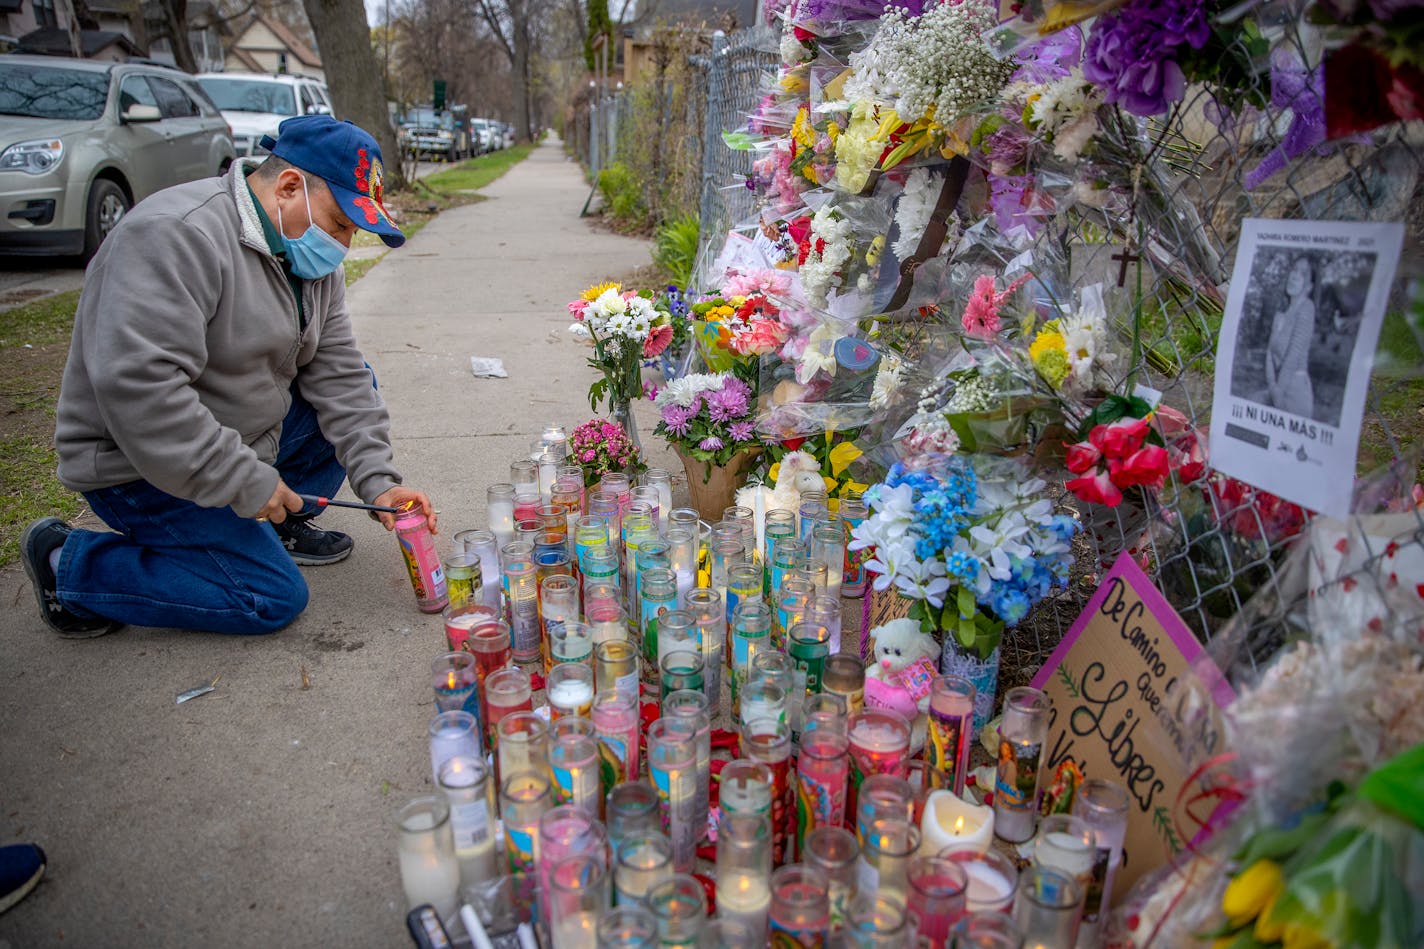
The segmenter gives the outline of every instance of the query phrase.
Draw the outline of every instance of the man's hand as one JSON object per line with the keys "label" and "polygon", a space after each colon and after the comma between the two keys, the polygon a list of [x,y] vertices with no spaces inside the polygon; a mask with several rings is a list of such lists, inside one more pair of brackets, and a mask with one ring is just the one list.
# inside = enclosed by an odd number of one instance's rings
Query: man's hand
{"label": "man's hand", "polygon": [[[399,508],[408,502],[413,502],[420,508],[427,518],[429,527],[432,533],[437,533],[437,513],[425,493],[403,486],[395,486],[384,492],[374,500],[374,504]],[[388,513],[379,513],[378,518],[388,531],[395,527],[395,516]]]}
{"label": "man's hand", "polygon": [[286,519],[288,512],[295,512],[300,511],[304,504],[300,497],[279,479],[276,488],[266,504],[261,508],[255,517],[256,521],[269,521],[273,523],[281,523]]}

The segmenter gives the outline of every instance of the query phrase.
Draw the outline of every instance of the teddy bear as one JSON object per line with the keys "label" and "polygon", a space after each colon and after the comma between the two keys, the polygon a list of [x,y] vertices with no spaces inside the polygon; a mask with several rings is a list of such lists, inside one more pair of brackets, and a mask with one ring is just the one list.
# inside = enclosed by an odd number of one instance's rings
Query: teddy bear
{"label": "teddy bear", "polygon": [[736,504],[753,510],[758,549],[765,550],[765,522],[767,512],[778,510],[798,512],[801,492],[826,489],[819,461],[808,452],[798,450],[787,453],[781,460],[775,487],[764,485],[748,485],[738,490],[735,497]]}
{"label": "teddy bear", "polygon": [[927,730],[927,716],[931,685],[938,672],[937,662],[942,649],[932,636],[922,632],[918,621],[904,618],[890,621],[871,631],[874,662],[866,668],[865,700],[866,706],[896,711],[912,723],[911,754],[918,754],[925,746]]}

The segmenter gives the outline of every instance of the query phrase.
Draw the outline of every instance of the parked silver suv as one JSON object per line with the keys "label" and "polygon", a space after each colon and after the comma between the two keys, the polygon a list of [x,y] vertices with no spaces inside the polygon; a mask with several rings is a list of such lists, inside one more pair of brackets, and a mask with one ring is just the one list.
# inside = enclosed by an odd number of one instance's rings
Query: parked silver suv
{"label": "parked silver suv", "polygon": [[128,209],[151,193],[179,183],[224,173],[235,157],[230,131],[214,105],[190,76],[169,68],[41,56],[0,55],[0,254],[91,256]]}
{"label": "parked silver suv", "polygon": [[287,74],[276,75],[234,72],[198,74],[197,81],[216,105],[231,128],[237,156],[265,155],[259,143],[264,135],[276,137],[280,123],[291,116],[334,113],[326,84],[310,77]]}

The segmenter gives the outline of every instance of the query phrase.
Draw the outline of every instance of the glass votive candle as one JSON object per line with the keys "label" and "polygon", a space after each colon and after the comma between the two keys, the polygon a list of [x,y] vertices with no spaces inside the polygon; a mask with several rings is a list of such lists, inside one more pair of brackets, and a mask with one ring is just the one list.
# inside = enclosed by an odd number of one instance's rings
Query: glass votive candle
{"label": "glass votive candle", "polygon": [[854,834],[840,826],[817,826],[806,835],[801,854],[802,864],[820,869],[828,880],[832,932],[838,931],[845,925],[851,901],[858,889],[858,868],[860,848]]}
{"label": "glass votive candle", "polygon": [[813,867],[801,864],[793,864],[776,869],[771,876],[770,928],[775,942],[788,941],[794,944],[810,946],[823,945],[829,933],[830,925],[829,882],[824,873]]}
{"label": "glass votive candle", "polygon": [[771,831],[769,819],[763,815],[724,814],[718,822],[716,857],[716,910],[718,917],[737,920],[747,926],[760,940],[759,945],[765,945],[771,896]]}
{"label": "glass votive candle", "polygon": [[746,601],[758,601],[764,598],[765,573],[762,567],[749,561],[735,565],[729,569],[725,597],[725,611],[727,624],[731,623],[739,603]]}
{"label": "glass votive candle", "polygon": [[655,673],[659,668],[659,627],[662,616],[675,610],[677,595],[675,575],[669,568],[653,567],[639,575],[639,600],[641,607],[639,631],[642,645],[642,657],[647,668]]}
{"label": "glass votive candle", "polygon": [[1019,880],[1019,874],[1013,862],[993,849],[982,853],[976,850],[950,847],[938,854],[962,865],[967,875],[966,905],[968,913],[1007,913],[1012,905]]}
{"label": "glass votive candle", "polygon": [[662,497],[660,492],[654,487],[646,485],[640,485],[630,490],[630,502],[640,502],[647,505],[656,528],[661,533],[665,528],[665,513],[661,506]]}
{"label": "glass votive candle", "polygon": [[1084,781],[1075,794],[1071,813],[1083,820],[1094,831],[1097,849],[1092,879],[1086,888],[1082,929],[1090,930],[1087,935],[1095,938],[1111,905],[1111,896],[1117,870],[1121,863],[1129,806],[1128,792],[1121,785],[1104,779],[1094,778]]}
{"label": "glass votive candle", "polygon": [[858,814],[858,790],[870,776],[885,774],[902,778],[906,778],[911,732],[910,724],[900,715],[890,710],[867,708],[850,717],[848,728],[852,773],[847,805],[849,814]]}
{"label": "glass votive candle", "polygon": [[597,927],[599,918],[608,907],[610,890],[607,867],[603,861],[589,856],[572,856],[555,863],[549,873],[549,891],[546,896],[550,906],[553,949],[598,949]]}
{"label": "glass votive candle", "polygon": [[[865,595],[866,579],[864,564],[869,558],[869,550],[851,550],[847,544],[844,560],[842,587],[842,596],[857,598]],[[848,537],[870,515],[868,504],[859,493],[852,495],[847,492],[841,496],[838,512],[842,527]]]}
{"label": "glass votive candle", "polygon": [[669,545],[669,566],[676,573],[680,603],[685,603],[685,597],[697,587],[698,561],[699,550],[696,531],[681,527],[670,527],[665,530],[664,539]]}
{"label": "glass votive candle", "polygon": [[642,904],[649,890],[675,874],[672,845],[667,836],[658,830],[627,836],[620,841],[615,854],[616,866],[614,878],[617,905]]}
{"label": "glass votive candle", "polygon": [[825,659],[829,657],[829,630],[816,624],[801,622],[790,626],[787,652],[793,663],[795,676],[794,698],[798,707],[803,705],[806,693],[820,693]]}
{"label": "glass votive candle", "polygon": [[1040,866],[1031,866],[1021,874],[1013,906],[1013,919],[1023,934],[1025,945],[1053,949],[1070,949],[1076,944],[1083,903],[1083,889],[1070,877],[1057,870]]}
{"label": "glass votive candle", "polygon": [[625,639],[608,639],[597,643],[594,649],[594,660],[595,688],[597,693],[620,691],[636,701],[639,694],[639,653],[636,645]]}
{"label": "glass votive candle", "polygon": [[[623,608],[621,567],[616,549],[608,546],[589,548],[580,559],[580,569],[583,579],[583,594],[585,613],[593,605],[604,603],[611,599]],[[604,586],[610,589],[597,589]]]}
{"label": "glass votive candle", "polygon": [[554,575],[540,581],[539,610],[543,633],[542,641],[545,645],[545,674],[553,663],[548,644],[553,637],[553,631],[568,621],[578,621],[580,616],[579,583],[572,576]]}
{"label": "glass votive candle", "polygon": [[851,902],[846,930],[846,943],[859,949],[902,949],[912,937],[913,931],[902,894],[861,891]]}
{"label": "glass votive candle", "polygon": [[451,652],[439,656],[432,661],[432,676],[436,711],[466,711],[478,718],[479,706],[474,657],[467,652]]}
{"label": "glass votive candle", "polygon": [[582,809],[595,819],[601,814],[603,797],[598,745],[594,726],[589,719],[574,715],[561,718],[552,723],[547,749],[550,772],[554,780],[554,794],[556,803],[573,805]]}
{"label": "glass votive candle", "polygon": [[775,601],[777,605],[772,634],[773,646],[779,649],[785,649],[791,627],[802,622],[807,608],[816,595],[814,584],[805,578],[793,576],[787,576],[779,588],[774,588]]}
{"label": "glass votive candle", "polygon": [[699,949],[763,949],[766,944],[766,938],[764,933],[759,937],[742,922],[728,918],[712,918],[705,921],[699,942]]}
{"label": "glass votive candle", "polygon": [[535,771],[548,775],[548,726],[544,719],[533,711],[518,711],[502,717],[497,726],[497,773],[501,780],[515,774],[526,771]]}
{"label": "glass votive candle", "polygon": [[498,746],[498,727],[501,720],[515,713],[532,711],[532,689],[530,677],[522,670],[517,668],[503,668],[490,672],[484,683],[484,696],[487,713],[484,725],[492,746]]}
{"label": "glass votive candle", "polygon": [[1022,949],[1024,943],[1022,933],[1010,915],[1002,912],[978,912],[966,914],[955,926],[952,946],[956,949]]}
{"label": "glass votive candle", "polygon": [[428,902],[442,919],[451,919],[457,910],[460,876],[449,819],[449,806],[443,796],[422,796],[410,800],[397,811],[395,819],[399,832],[398,855],[402,883],[409,910]]}
{"label": "glass votive candle", "polygon": [[811,584],[813,592],[813,598],[821,598],[827,596],[829,570],[826,563],[809,554],[795,567],[790,578],[794,578],[807,581]]}
{"label": "glass votive candle", "polygon": [[482,754],[477,730],[478,724],[474,716],[465,711],[456,710],[437,713],[432,719],[428,729],[432,775],[437,781],[441,764],[450,758],[458,755],[479,758]]}
{"label": "glass votive candle", "polygon": [[848,735],[848,716],[844,699],[840,696],[832,693],[822,692],[806,695],[803,707],[803,733],[820,728],[826,728],[844,735]]}
{"label": "glass votive candle", "polygon": [[[527,509],[520,506],[526,500],[516,495],[516,502],[515,539],[521,542],[529,543],[534,553],[538,554],[542,535],[542,523],[536,515],[539,506],[531,501]],[[529,516],[517,516],[522,512]]]}
{"label": "glass votive candle", "polygon": [[1041,787],[1043,753],[1051,704],[1046,693],[1026,686],[1009,690],[1004,701],[1001,723],[994,797],[995,835],[1004,840],[1016,843],[1026,841],[1034,835]]}
{"label": "glass votive candle", "polygon": [[541,894],[538,900],[538,913],[547,926],[551,924],[551,903],[549,899],[551,871],[560,861],[575,856],[586,856],[594,858],[605,868],[609,866],[606,831],[601,823],[586,809],[570,805],[556,805],[544,811],[539,817],[536,832],[537,879]]}
{"label": "glass votive candle", "polygon": [[494,847],[493,819],[489,809],[490,789],[486,765],[482,758],[458,755],[446,760],[441,766],[438,778],[438,785],[448,804],[455,856],[459,865],[461,886],[467,886],[493,878],[499,874]]}
{"label": "glass votive candle", "polygon": [[793,791],[791,776],[791,742],[789,729],[785,724],[769,719],[758,719],[743,726],[741,744],[743,756],[764,763],[772,770],[772,806],[770,815],[772,830],[774,864],[779,865],[785,860],[788,837],[793,827],[794,815]]}
{"label": "glass votive candle", "polygon": [[514,485],[507,483],[496,483],[487,486],[487,520],[490,531],[496,539],[496,550],[513,539],[514,527]]}
{"label": "glass votive candle", "polygon": [[909,882],[909,862],[919,848],[921,836],[919,828],[908,820],[880,819],[869,824],[861,844],[861,863],[859,869],[860,891],[895,895],[901,901],[908,902]]}
{"label": "glass votive candle", "polygon": [[782,589],[786,579],[794,575],[794,570],[805,558],[808,552],[808,546],[792,537],[777,538],[770,563],[770,577],[767,589],[773,597]]}
{"label": "glass votive candle", "polygon": [[[519,459],[510,464],[510,482],[513,486],[517,500],[523,500],[533,497],[533,501],[525,501],[532,506],[537,506],[539,493],[538,482],[538,469],[534,462],[528,459]],[[520,518],[516,509],[516,519]]]}
{"label": "glass votive candle", "polygon": [[823,492],[802,492],[798,510],[798,536],[804,543],[810,540],[816,527],[829,519],[829,506]]}
{"label": "glass votive candle", "polygon": [[781,685],[768,680],[757,680],[746,685],[741,692],[741,722],[742,726],[759,719],[769,719],[788,725],[786,692]]}
{"label": "glass votive candle", "polygon": [[827,575],[824,593],[838,608],[841,596],[842,578],[846,542],[844,529],[838,521],[831,523],[823,523],[814,528],[811,537],[811,554],[814,559],[824,563],[827,567]]}
{"label": "glass votive candle", "polygon": [[620,905],[601,914],[597,925],[597,945],[603,949],[658,949],[658,935],[657,922],[650,911],[642,903],[626,906]]}
{"label": "glass votive candle", "polygon": [[931,683],[923,790],[950,789],[957,795],[963,794],[975,732],[973,723],[976,689],[972,682],[959,676],[948,675],[938,677]]}
{"label": "glass votive candle", "polygon": [[495,672],[510,667],[513,662],[509,626],[498,620],[487,620],[472,628],[462,647],[474,658],[480,721],[483,727],[486,744],[493,740],[493,727],[489,719],[489,712],[486,699],[486,684],[490,675]]}
{"label": "glass votive candle", "polygon": [[841,646],[841,636],[843,620],[841,605],[841,601],[827,596],[817,596],[806,609],[803,621],[824,627],[827,631],[831,656],[839,653]]}
{"label": "glass votive candle", "polygon": [[669,527],[683,527],[693,531],[695,535],[699,534],[701,522],[700,512],[692,508],[673,508],[669,515]]}
{"label": "glass votive candle", "polygon": [[620,472],[605,472],[599,484],[599,490],[610,494],[619,500],[620,505],[626,506],[631,489],[631,480],[627,474]]}
{"label": "glass votive candle", "polygon": [[817,827],[840,826],[844,823],[845,803],[849,773],[849,741],[845,733],[830,727],[803,732],[796,766],[799,802],[796,835],[796,853],[803,853],[807,835]]}
{"label": "glass votive candle", "polygon": [[1034,865],[1055,869],[1075,880],[1086,894],[1093,882],[1093,870],[1098,854],[1097,842],[1094,832],[1083,819],[1067,814],[1055,814],[1042,818],[1032,852]]}
{"label": "glass votive candle", "polygon": [[827,658],[822,675],[822,688],[824,692],[841,696],[845,702],[848,716],[854,716],[864,708],[865,667],[863,662],[854,656],[834,654]]}
{"label": "glass votive candle", "polygon": [[622,509],[618,498],[610,493],[598,489],[585,493],[586,512],[589,516],[603,518],[608,524],[610,545],[621,551],[621,519]]}
{"label": "glass votive candle", "polygon": [[533,558],[533,546],[521,540],[509,543],[501,550],[504,599],[510,625],[514,659],[523,662],[533,662],[541,657],[537,566]]}
{"label": "glass votive candle", "polygon": [[706,922],[708,909],[705,893],[700,882],[690,874],[678,873],[649,890],[645,901],[657,922],[660,946],[664,949],[696,949]]}
{"label": "glass votive candle", "polygon": [[868,777],[860,787],[854,823],[858,840],[863,842],[866,829],[873,821],[882,819],[913,820],[916,797],[915,788],[906,779],[893,775],[882,775]]}
{"label": "glass votive candle", "polygon": [[732,684],[731,691],[733,719],[738,719],[740,710],[739,695],[740,687],[749,681],[753,661],[758,654],[770,647],[772,612],[764,602],[744,599],[738,604],[732,627]]}
{"label": "glass votive candle", "polygon": [[788,654],[772,649],[761,651],[754,659],[749,681],[768,681],[778,685],[789,695],[794,683],[794,665]]}
{"label": "glass votive candle", "polygon": [[725,597],[731,568],[740,563],[744,562],[745,548],[739,529],[733,528],[735,536],[714,537],[709,550],[709,586],[721,596]]}
{"label": "glass votive candle", "polygon": [[684,609],[692,616],[697,629],[704,659],[704,691],[709,703],[708,715],[715,718],[720,714],[720,702],[723,674],[725,666],[726,615],[721,597],[713,589],[697,588],[686,593],[683,599]]}
{"label": "glass votive candle", "polygon": [[738,759],[728,763],[719,774],[719,805],[722,814],[749,814],[771,817],[774,778],[771,768],[764,763],[748,759]]}
{"label": "glass votive candle", "polygon": [[623,841],[645,833],[661,833],[660,803],[656,790],[647,782],[634,779],[614,786],[607,794],[605,810],[607,827],[611,845],[616,849]]}
{"label": "glass votive candle", "polygon": [[961,865],[947,859],[934,856],[915,856],[910,862],[908,872],[909,890],[908,909],[920,946],[946,947],[954,925],[966,912],[967,873]]}
{"label": "glass votive candle", "polygon": [[685,720],[663,717],[652,723],[645,732],[649,771],[659,795],[662,826],[674,847],[674,865],[680,873],[690,871],[695,864],[697,843],[705,827],[697,825],[695,812],[698,798],[697,735],[691,724]]}
{"label": "glass votive candle", "polygon": [[761,553],[762,562],[769,569],[775,557],[776,545],[784,541],[797,540],[796,512],[783,510],[767,511],[764,520],[764,528],[763,549]]}
{"label": "glass votive candle", "polygon": [[654,489],[658,500],[657,506],[660,513],[660,528],[665,531],[669,528],[669,517],[672,510],[672,489],[671,474],[665,469],[655,467],[646,469],[641,476],[642,485]]}
{"label": "glass votive candle", "polygon": [[549,703],[551,720],[556,721],[565,716],[575,716],[590,717],[595,693],[593,668],[581,663],[566,662],[557,664],[551,670],[546,681],[546,696]]}
{"label": "glass votive candle", "polygon": [[690,651],[701,653],[701,642],[698,628],[691,613],[681,609],[671,609],[660,616],[657,621],[658,660],[660,668],[664,658],[672,651]]}
{"label": "glass votive candle", "polygon": [[500,620],[501,615],[497,608],[493,608],[483,603],[468,603],[458,607],[448,606],[442,611],[442,616],[447,642],[451,651],[457,651],[465,648],[472,631],[482,625]]}
{"label": "glass votive candle", "polygon": [[705,685],[703,671],[704,661],[700,651],[676,650],[666,654],[662,661],[660,681],[661,685],[660,698],[665,698],[671,692],[686,689],[701,691]]}
{"label": "glass votive candle", "polygon": [[598,754],[604,794],[608,794],[625,781],[638,781],[638,701],[634,694],[610,688],[594,696],[594,708],[590,715],[598,736]]}
{"label": "glass votive candle", "polygon": [[594,644],[592,628],[578,619],[570,619],[550,629],[548,639],[552,668],[560,664],[580,664],[592,669],[592,657]]}
{"label": "glass votive candle", "polygon": [[476,555],[468,553],[463,548],[445,557],[442,564],[446,580],[449,605],[457,606],[482,601],[483,583],[481,563]]}
{"label": "glass votive candle", "polygon": [[547,772],[524,771],[504,777],[501,783],[500,794],[500,809],[504,832],[506,856],[511,874],[523,874],[532,880],[537,880],[536,843],[540,818],[553,807],[551,783]]}
{"label": "glass votive candle", "polygon": [[722,523],[735,524],[740,527],[744,543],[745,555],[745,561],[752,564],[757,554],[755,518],[755,513],[750,507],[734,505],[724,509]]}
{"label": "glass votive candle", "polygon": [[711,744],[712,728],[705,694],[695,690],[676,690],[665,696],[662,702],[663,715],[686,721],[696,733],[698,775],[696,789],[695,819],[700,827],[706,827],[710,800],[711,766]]}
{"label": "glass votive candle", "polygon": [[[629,637],[628,617],[621,602],[614,600],[604,600],[586,604],[585,611],[586,622],[595,647],[599,644],[612,640],[627,641]],[[612,592],[615,597],[619,596],[617,588],[606,585],[599,585],[598,590]]]}

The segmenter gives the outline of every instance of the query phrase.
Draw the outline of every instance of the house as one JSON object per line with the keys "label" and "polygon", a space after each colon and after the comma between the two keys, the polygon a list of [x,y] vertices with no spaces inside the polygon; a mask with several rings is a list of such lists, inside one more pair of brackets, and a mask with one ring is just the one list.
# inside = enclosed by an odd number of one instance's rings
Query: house
{"label": "house", "polygon": [[259,12],[243,25],[237,26],[234,36],[227,46],[223,69],[230,72],[279,73],[302,74],[325,82],[324,70],[320,56],[298,37],[292,30],[275,18]]}

